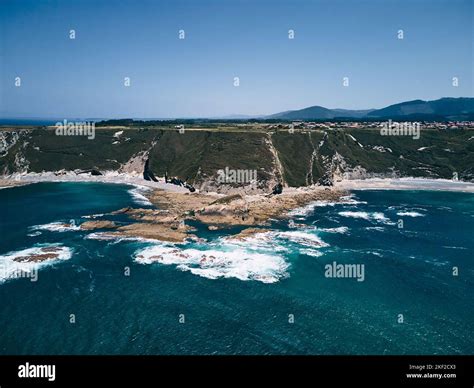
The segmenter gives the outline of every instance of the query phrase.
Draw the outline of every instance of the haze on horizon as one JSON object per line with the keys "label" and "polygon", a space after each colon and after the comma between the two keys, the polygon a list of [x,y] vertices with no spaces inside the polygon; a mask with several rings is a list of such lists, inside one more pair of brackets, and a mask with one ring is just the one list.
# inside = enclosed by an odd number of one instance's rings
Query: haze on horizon
{"label": "haze on horizon", "polygon": [[[234,0],[124,1],[83,1],[7,0],[0,3],[0,117],[35,118],[65,117],[120,118],[220,117],[230,115],[264,115],[316,105],[332,108],[357,109],[379,108],[399,102],[416,99],[432,100],[444,97],[473,96],[473,6],[471,0],[325,1]],[[15,77],[21,77],[21,86],[15,86]],[[130,86],[124,86],[125,76],[130,78]],[[343,86],[343,77],[348,77],[349,86]],[[452,78],[457,77],[459,85],[453,87]],[[179,30],[184,30],[185,38],[179,39]],[[70,30],[75,30],[75,39],[70,39]],[[294,30],[294,39],[289,39],[289,30]],[[403,39],[399,39],[399,30],[403,30]],[[239,78],[239,86],[235,86],[235,77]]]}

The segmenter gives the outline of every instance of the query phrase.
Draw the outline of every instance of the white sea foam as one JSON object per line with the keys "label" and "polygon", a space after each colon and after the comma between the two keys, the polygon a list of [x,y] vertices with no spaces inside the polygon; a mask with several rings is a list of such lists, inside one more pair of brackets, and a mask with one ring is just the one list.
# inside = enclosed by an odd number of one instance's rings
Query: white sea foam
{"label": "white sea foam", "polygon": [[370,220],[370,214],[366,212],[358,211],[341,211],[343,212],[339,212],[338,214],[345,217],[356,218],[364,219],[366,220]]}
{"label": "white sea foam", "polygon": [[260,233],[256,233],[243,239],[238,239],[232,236],[219,238],[216,242],[211,242],[207,245],[214,246],[228,246],[229,248],[240,247],[244,248],[248,250],[257,251],[263,252],[268,251],[268,253],[275,252],[285,252],[289,249],[280,244],[275,238],[275,232],[262,232]]}
{"label": "white sea foam", "polygon": [[277,232],[276,236],[281,239],[285,239],[297,244],[312,248],[317,248],[330,246],[326,243],[315,234],[307,231],[303,231],[297,230],[299,231],[293,231]]}
{"label": "white sea foam", "polygon": [[252,280],[267,283],[273,283],[288,276],[289,263],[284,260],[290,250],[288,243],[296,244],[301,253],[316,257],[321,255],[316,249],[328,246],[316,233],[316,228],[300,230],[286,231],[270,231],[257,233],[244,238],[238,238],[234,236],[222,237],[213,241],[194,244],[190,247],[184,247],[180,244],[160,243],[137,251],[134,256],[136,261],[143,264],[160,263],[166,265],[175,265],[178,269],[211,279],[224,278],[236,278],[242,280]]}
{"label": "white sea foam", "polygon": [[326,201],[322,200],[318,200],[318,201],[313,202],[309,205],[311,205],[314,207],[319,207],[334,206],[340,202]]}
{"label": "white sea foam", "polygon": [[100,214],[87,215],[80,217],[82,218],[89,219],[93,219],[101,217],[105,216],[104,215],[103,213],[98,213]]}
{"label": "white sea foam", "polygon": [[302,254],[314,257],[319,257],[323,255],[324,254],[320,251],[313,249],[307,248],[309,249],[300,249],[299,253],[300,252]]}
{"label": "white sea foam", "polygon": [[[223,246],[227,249],[243,248],[249,251],[254,251],[271,255],[275,252],[286,254],[293,249],[288,246],[288,242],[298,245],[301,253],[304,249],[310,255],[314,256],[318,255],[315,249],[323,248],[329,246],[315,233],[320,230],[316,228],[307,228],[298,230],[286,231],[272,231],[261,233],[257,233],[243,239],[227,238],[223,238],[208,244],[215,247]],[[344,233],[348,230],[345,226],[338,228],[332,228],[326,229],[330,233]]]}
{"label": "white sea foam", "polygon": [[145,264],[158,263],[169,265],[176,265],[178,269],[211,279],[224,278],[236,278],[244,281],[251,280],[259,281],[265,283],[273,283],[283,278],[289,276],[287,272],[289,265],[282,256],[271,254],[252,252],[242,248],[233,249],[228,251],[217,249],[193,249],[195,248],[182,249],[175,246],[159,245],[155,245],[140,250],[135,253],[135,260],[139,263]]}
{"label": "white sea foam", "polygon": [[390,219],[386,217],[383,213],[379,212],[375,212],[371,213],[360,211],[343,211],[338,213],[340,215],[346,217],[352,218],[363,219],[369,221],[374,221],[382,223],[389,225],[393,225],[394,223],[390,221]]}
{"label": "white sea foam", "polygon": [[336,205],[348,205],[367,204],[367,201],[362,201],[356,200],[354,194],[351,194],[346,196],[341,197],[340,201],[328,201],[320,200],[312,202],[305,206],[291,210],[288,214],[288,216],[306,216],[310,214],[318,207],[325,207],[330,206],[332,207]]}
{"label": "white sea foam", "polygon": [[[29,277],[33,279],[31,276],[36,273],[37,270],[43,267],[51,265],[57,262],[70,259],[72,255],[72,250],[67,247],[55,244],[47,244],[21,250],[10,252],[0,256],[0,283],[2,283],[9,279],[24,277]],[[14,260],[21,257],[45,254],[49,253],[46,249],[51,247],[58,248],[58,252],[54,252],[58,257],[45,260],[41,262],[20,262]]]}
{"label": "white sea foam", "polygon": [[376,251],[368,251],[367,253],[380,257],[382,257],[384,256],[380,253]]}
{"label": "white sea foam", "polygon": [[302,216],[306,216],[313,212],[314,208],[314,204],[310,204],[303,207],[297,208],[292,210],[288,212],[288,216],[292,217],[296,217],[300,220]]}
{"label": "white sea foam", "polygon": [[80,226],[72,223],[64,222],[54,222],[50,223],[41,225],[37,225],[30,227],[30,230],[38,231],[39,230],[43,230],[56,232],[60,232],[75,231],[80,230]]}
{"label": "white sea foam", "polygon": [[132,197],[135,203],[139,205],[146,206],[151,206],[152,204],[149,200],[144,194],[145,193],[151,190],[149,187],[141,186],[137,186],[127,191]]}
{"label": "white sea foam", "polygon": [[384,227],[376,226],[374,227],[367,227],[364,229],[369,230],[384,231],[385,231],[385,228]]}
{"label": "white sea foam", "polygon": [[299,208],[296,208],[288,212],[288,216],[292,217],[301,216],[306,216],[312,213],[315,209],[317,207],[333,206],[336,205],[336,202],[324,201],[316,201],[309,203],[309,204]]}
{"label": "white sea foam", "polygon": [[395,223],[390,221],[390,219],[386,217],[383,213],[379,212],[375,212],[371,214],[372,218],[373,219],[379,222],[389,225],[394,225]]}
{"label": "white sea foam", "polygon": [[424,217],[425,215],[418,212],[412,211],[400,211],[402,212],[397,212],[397,215],[401,216],[414,217]]}
{"label": "white sea foam", "polygon": [[332,233],[346,234],[349,230],[349,228],[345,226],[340,226],[342,227],[329,228],[325,228],[317,229],[323,232]]}
{"label": "white sea foam", "polygon": [[111,234],[108,232],[92,232],[94,233],[90,233],[83,238],[93,240],[111,241],[115,243],[118,243],[124,241],[130,241],[149,242],[154,243],[160,240],[143,238],[141,237],[131,237]]}
{"label": "white sea foam", "polygon": [[355,195],[353,194],[352,194],[345,196],[341,197],[341,201],[339,203],[343,204],[344,205],[352,205],[363,204],[367,204],[367,202],[365,201],[360,201],[355,199]]}

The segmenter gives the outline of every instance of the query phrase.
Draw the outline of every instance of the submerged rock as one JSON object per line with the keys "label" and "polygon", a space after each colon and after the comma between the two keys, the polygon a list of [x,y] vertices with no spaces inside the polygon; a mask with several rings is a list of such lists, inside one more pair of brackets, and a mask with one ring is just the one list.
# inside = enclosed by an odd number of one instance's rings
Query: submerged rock
{"label": "submerged rock", "polygon": [[24,256],[19,256],[13,259],[13,261],[22,263],[26,263],[31,262],[38,263],[43,262],[48,260],[57,259],[63,250],[58,247],[45,247],[41,248],[40,252]]}

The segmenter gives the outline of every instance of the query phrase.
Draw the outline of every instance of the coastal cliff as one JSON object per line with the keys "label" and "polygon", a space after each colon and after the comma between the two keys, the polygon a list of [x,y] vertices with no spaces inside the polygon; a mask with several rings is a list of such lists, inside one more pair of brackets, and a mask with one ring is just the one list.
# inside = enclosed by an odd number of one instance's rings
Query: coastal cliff
{"label": "coastal cliff", "polygon": [[[46,128],[22,129],[13,128],[0,130],[0,174],[4,177],[15,173],[86,170],[93,168],[101,171],[134,172],[151,178],[168,176],[189,184],[203,192],[218,192],[226,194],[245,193],[269,193],[279,182],[285,187],[320,185],[329,186],[340,180],[373,178],[418,177],[451,179],[455,176],[462,181],[474,182],[474,131],[424,131],[418,140],[405,136],[381,136],[379,131],[368,129],[353,129],[315,130],[290,133],[286,131],[260,132],[256,131],[234,132],[189,129],[184,133],[163,128],[125,128],[118,133],[116,129],[98,127],[94,141],[78,136],[61,137],[55,136],[54,130]],[[218,175],[225,171],[244,171],[255,172],[257,178],[253,181],[220,181]]]}

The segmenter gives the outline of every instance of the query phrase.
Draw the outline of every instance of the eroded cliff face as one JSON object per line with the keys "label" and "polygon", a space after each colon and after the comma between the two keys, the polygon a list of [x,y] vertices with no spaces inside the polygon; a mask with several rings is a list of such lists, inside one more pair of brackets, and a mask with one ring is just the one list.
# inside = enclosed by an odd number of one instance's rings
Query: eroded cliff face
{"label": "eroded cliff face", "polygon": [[5,156],[8,152],[8,150],[14,146],[18,141],[20,137],[20,133],[19,132],[15,132],[3,131],[4,132],[0,132],[0,156]]}
{"label": "eroded cliff face", "polygon": [[0,175],[8,175],[17,172],[23,173],[28,171],[30,163],[26,154],[26,150],[29,143],[29,135],[30,131],[26,130],[20,130],[16,131],[0,131]]}
{"label": "eroded cliff face", "polygon": [[312,131],[291,133],[283,131],[270,133],[252,132],[187,131],[183,134],[172,130],[150,129],[125,129],[119,133],[112,129],[98,128],[94,140],[76,136],[59,137],[50,129],[0,130],[0,172],[3,176],[15,173],[91,169],[124,173],[143,174],[145,163],[149,159],[148,168],[156,177],[173,177],[186,182],[203,191],[231,194],[236,193],[268,193],[279,183],[287,187],[318,185],[330,185],[341,179],[362,179],[376,177],[404,177],[408,176],[451,179],[455,173],[460,180],[474,181],[474,135],[468,131],[448,133],[433,131],[422,133],[420,140],[404,137],[383,137],[375,130],[344,130]]}

